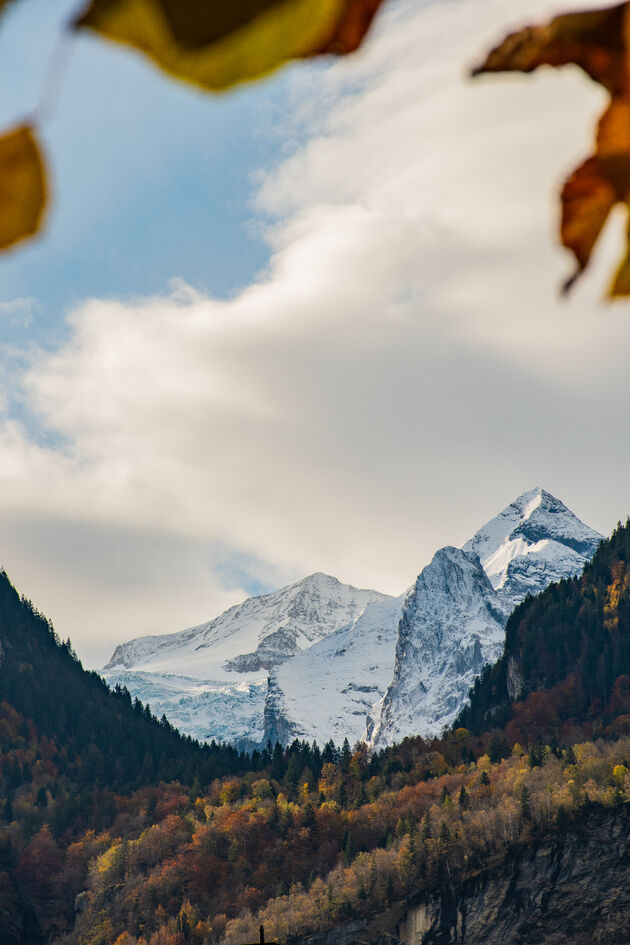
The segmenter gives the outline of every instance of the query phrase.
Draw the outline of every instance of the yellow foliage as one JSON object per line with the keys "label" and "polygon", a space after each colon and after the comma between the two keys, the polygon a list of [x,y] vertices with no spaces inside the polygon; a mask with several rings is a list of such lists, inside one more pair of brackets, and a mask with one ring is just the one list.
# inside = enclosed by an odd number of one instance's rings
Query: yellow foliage
{"label": "yellow foliage", "polygon": [[251,787],[252,794],[256,799],[270,798],[272,795],[271,785],[269,780],[263,778],[254,781]]}
{"label": "yellow foliage", "polygon": [[32,128],[28,125],[21,125],[4,134],[0,139],[0,250],[7,249],[18,242],[35,234],[39,229],[47,201],[46,176],[43,159]]}
{"label": "yellow foliage", "polygon": [[123,931],[115,940],[114,945],[135,945],[136,940],[126,931]]}
{"label": "yellow foliage", "polygon": [[627,597],[630,590],[630,574],[624,564],[616,564],[612,570],[612,583],[607,587],[606,596],[606,600],[604,605],[605,623],[606,628],[610,630],[616,629],[618,625],[618,610],[621,600],[625,597]]}
{"label": "yellow foliage", "polygon": [[197,0],[92,0],[79,16],[75,25],[137,49],[168,73],[209,90],[221,90],[235,84],[262,76],[290,60],[326,52],[345,53],[359,45],[381,0],[268,0],[232,0],[228,3],[201,3]]}

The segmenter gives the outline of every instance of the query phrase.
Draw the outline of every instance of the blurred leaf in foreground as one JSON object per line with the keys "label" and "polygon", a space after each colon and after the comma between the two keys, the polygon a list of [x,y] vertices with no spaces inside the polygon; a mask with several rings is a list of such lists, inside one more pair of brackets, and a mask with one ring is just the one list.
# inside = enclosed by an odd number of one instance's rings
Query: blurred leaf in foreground
{"label": "blurred leaf in foreground", "polygon": [[0,137],[0,249],[6,249],[18,242],[35,234],[39,230],[46,203],[46,178],[43,160],[31,127],[22,124]]}
{"label": "blurred leaf in foreground", "polygon": [[3,12],[4,8],[8,6],[12,1],[13,0],[0,0],[0,14]]}
{"label": "blurred leaf in foreground", "polygon": [[[588,265],[592,251],[613,206],[621,202],[630,212],[630,3],[623,3],[610,8],[564,14],[541,26],[531,26],[509,35],[487,57],[485,62],[473,71],[473,75],[491,72],[514,71],[530,72],[542,65],[558,66],[575,63],[609,92],[611,100],[598,125],[595,153],[580,165],[564,184],[561,197],[562,211],[560,233],[562,244],[572,251],[578,266],[563,288],[568,290]],[[610,296],[630,296],[630,229],[626,255],[613,280],[610,290]]]}
{"label": "blurred leaf in foreground", "polygon": [[327,53],[342,54],[355,50],[360,44],[382,0],[205,0],[91,0],[75,22],[75,28],[87,28],[110,39],[129,45],[143,52],[164,70],[180,78],[209,90],[218,90],[266,74],[289,60]]}

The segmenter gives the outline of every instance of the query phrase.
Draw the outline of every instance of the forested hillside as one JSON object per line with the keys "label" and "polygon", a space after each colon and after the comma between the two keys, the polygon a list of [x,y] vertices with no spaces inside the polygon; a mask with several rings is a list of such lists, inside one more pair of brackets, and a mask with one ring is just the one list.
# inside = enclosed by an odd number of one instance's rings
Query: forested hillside
{"label": "forested hillside", "polygon": [[586,566],[582,576],[553,585],[537,597],[527,599],[514,611],[507,624],[504,655],[494,666],[486,668],[473,687],[470,706],[463,711],[457,723],[477,734],[493,729],[501,732],[506,745],[512,741],[542,737],[561,740],[601,734],[612,735],[630,733],[630,521],[617,527],[610,539],[601,543],[591,563]]}
{"label": "forested hillside", "polygon": [[125,792],[141,784],[177,779],[191,785],[195,777],[205,781],[243,768],[250,760],[230,747],[199,744],[190,738],[179,734],[164,717],[159,721],[138,700],[132,701],[127,691],[119,686],[112,691],[97,673],[84,671],[69,642],[61,643],[50,623],[25,598],[21,599],[4,572],[0,572],[0,698],[35,725],[39,733],[54,741],[72,766],[73,777],[79,784],[108,786]]}
{"label": "forested hillside", "polygon": [[471,704],[453,730],[432,741],[415,738],[373,754],[363,745],[319,748],[297,740],[287,749],[272,746],[249,757],[219,746],[203,747],[180,736],[121,691],[111,693],[97,676],[83,672],[69,645],[58,642],[50,625],[1,578],[0,639],[2,645],[0,730],[3,798],[0,859],[0,940],[8,945],[53,942],[65,945],[234,945],[255,940],[263,923],[268,937],[284,943],[353,920],[364,923],[377,914],[402,916],[419,897],[453,895],[475,876],[502,876],[516,858],[586,824],[606,823],[630,803],[630,656],[629,650],[630,524],[604,542],[581,578],[563,582],[520,606],[510,620],[505,656],[476,685]]}

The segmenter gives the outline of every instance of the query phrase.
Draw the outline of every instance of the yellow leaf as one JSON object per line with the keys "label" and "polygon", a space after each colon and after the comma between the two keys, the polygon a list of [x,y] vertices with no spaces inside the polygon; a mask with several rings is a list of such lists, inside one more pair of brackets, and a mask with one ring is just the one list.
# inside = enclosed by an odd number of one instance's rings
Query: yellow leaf
{"label": "yellow leaf", "polygon": [[0,249],[6,249],[23,239],[30,237],[38,231],[46,203],[46,191],[45,170],[40,151],[30,126],[23,125],[13,129],[0,138]]}
{"label": "yellow leaf", "polygon": [[209,90],[221,90],[234,84],[261,76],[290,60],[329,52],[338,54],[351,51],[359,45],[376,11],[382,0],[205,0],[108,0],[91,0],[75,22],[75,28],[85,28],[140,50],[166,71],[180,78]]}

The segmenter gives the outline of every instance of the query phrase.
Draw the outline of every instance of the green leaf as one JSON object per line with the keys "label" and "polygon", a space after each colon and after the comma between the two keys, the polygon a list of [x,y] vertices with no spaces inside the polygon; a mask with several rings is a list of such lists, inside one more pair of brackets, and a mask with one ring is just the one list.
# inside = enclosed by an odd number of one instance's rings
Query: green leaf
{"label": "green leaf", "polygon": [[342,54],[356,49],[361,42],[382,0],[204,0],[91,0],[75,22],[75,28],[89,29],[108,38],[131,46],[143,52],[168,73],[209,90],[221,90],[237,83],[260,77],[290,60],[326,53]]}
{"label": "green leaf", "polygon": [[21,125],[0,137],[0,250],[5,250],[16,243],[33,235],[39,230],[47,200],[45,167],[39,147],[36,141],[31,126]]}

